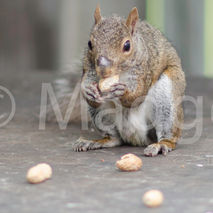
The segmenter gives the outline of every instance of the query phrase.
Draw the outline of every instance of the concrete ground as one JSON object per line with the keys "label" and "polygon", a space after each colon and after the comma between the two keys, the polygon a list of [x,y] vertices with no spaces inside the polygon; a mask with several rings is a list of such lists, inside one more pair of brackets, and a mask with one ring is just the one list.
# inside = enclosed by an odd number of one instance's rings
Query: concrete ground
{"label": "concrete ground", "polygon": [[[183,138],[179,143],[176,150],[165,157],[160,155],[153,158],[143,157],[143,147],[121,147],[78,153],[71,151],[71,145],[80,135],[91,137],[96,133],[89,131],[81,131],[80,124],[72,124],[65,130],[60,130],[57,124],[47,124],[46,131],[38,130],[38,117],[40,101],[41,82],[50,82],[58,76],[47,72],[4,73],[0,73],[1,84],[13,93],[16,103],[16,112],[14,118],[5,126],[0,128],[0,212],[43,212],[47,213],[60,212],[92,212],[113,212],[117,213],[130,212],[138,213],[145,212],[185,212],[190,213],[213,212],[213,123],[211,119],[211,106],[213,102],[213,81],[204,79],[188,79],[187,95],[192,95],[198,101],[197,96],[203,96],[197,111],[200,117],[197,121],[199,131],[194,140],[195,129],[185,130]],[[25,178],[28,168],[40,162],[49,163],[53,169],[53,175],[52,179],[37,185],[28,184]],[[120,156],[130,152],[136,154],[143,159],[143,166],[140,171],[131,173],[120,172],[115,167],[115,163]],[[162,191],[165,197],[163,205],[156,209],[149,209],[145,207],[141,200],[142,195],[149,189],[158,189]],[[7,96],[0,90],[0,118],[1,124],[9,112],[11,105]],[[185,105],[186,123],[194,119],[196,112],[195,106],[186,101]]]}

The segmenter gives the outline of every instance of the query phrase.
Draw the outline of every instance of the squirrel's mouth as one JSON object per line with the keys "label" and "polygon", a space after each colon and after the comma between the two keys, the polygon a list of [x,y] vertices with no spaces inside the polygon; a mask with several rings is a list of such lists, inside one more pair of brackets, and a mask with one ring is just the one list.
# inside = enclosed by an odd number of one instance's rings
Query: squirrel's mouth
{"label": "squirrel's mouth", "polygon": [[100,78],[101,79],[109,78],[110,77],[116,74],[113,70],[112,68],[99,68],[97,69],[96,70],[96,71],[98,75]]}
{"label": "squirrel's mouth", "polygon": [[98,76],[99,76],[101,80],[102,79],[108,78],[116,74],[116,69],[115,69],[113,60],[111,60],[107,57],[103,56],[99,56],[97,60],[96,61],[96,72]]}
{"label": "squirrel's mouth", "polygon": [[116,75],[119,75],[120,74],[120,70],[115,66],[107,67],[98,67],[97,65],[96,69],[97,77],[98,75],[99,79],[104,79],[112,77]]}

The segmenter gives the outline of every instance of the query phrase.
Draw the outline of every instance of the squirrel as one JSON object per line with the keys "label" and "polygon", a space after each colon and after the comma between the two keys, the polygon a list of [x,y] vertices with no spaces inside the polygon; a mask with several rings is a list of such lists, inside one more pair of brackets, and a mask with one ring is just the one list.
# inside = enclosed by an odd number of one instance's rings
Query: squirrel
{"label": "squirrel", "polygon": [[[81,82],[81,91],[88,104],[88,109],[95,127],[101,134],[103,138],[99,140],[87,140],[83,138],[79,138],[73,145],[73,151],[84,151],[117,146],[124,144],[129,144],[135,146],[145,146],[144,155],[152,157],[161,153],[165,155],[169,152],[175,149],[177,142],[181,136],[181,129],[183,122],[183,109],[181,104],[186,85],[184,73],[182,69],[181,61],[175,49],[162,33],[147,22],[139,20],[138,8],[134,7],[129,14],[127,20],[116,15],[106,18],[101,16],[99,4],[95,10],[94,16],[95,22],[90,34],[90,37],[83,61],[83,72]],[[119,75],[119,82],[114,83],[107,92],[103,93],[100,89],[99,84],[101,80],[113,77]]]}

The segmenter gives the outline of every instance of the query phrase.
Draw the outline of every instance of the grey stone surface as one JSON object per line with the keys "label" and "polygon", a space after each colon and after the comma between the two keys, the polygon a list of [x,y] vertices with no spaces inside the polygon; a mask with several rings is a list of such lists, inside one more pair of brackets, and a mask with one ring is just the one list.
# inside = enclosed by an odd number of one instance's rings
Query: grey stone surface
{"label": "grey stone surface", "polygon": [[[179,142],[177,149],[165,157],[160,155],[153,158],[143,157],[143,148],[126,146],[79,153],[71,151],[71,145],[79,136],[92,137],[97,137],[96,133],[89,131],[82,131],[80,124],[72,124],[65,130],[60,130],[57,124],[47,124],[46,130],[38,130],[38,117],[40,101],[41,82],[51,82],[57,76],[47,72],[23,72],[18,75],[14,73],[0,73],[1,86],[5,86],[11,91],[15,98],[17,106],[15,117],[9,124],[0,129],[0,212],[36,212],[52,212],[113,212],[117,213],[124,212],[190,212],[197,213],[213,211],[213,124],[210,119],[212,99],[212,81],[204,79],[188,79],[187,94],[195,96],[203,96],[203,128],[201,137],[195,143],[186,144],[183,140]],[[37,185],[28,184],[25,178],[28,168],[40,162],[49,163],[53,169],[53,175],[52,179]],[[130,152],[136,154],[143,159],[143,168],[137,172],[127,173],[118,171],[115,167],[115,163],[120,156]],[[165,197],[164,205],[156,209],[149,209],[144,206],[141,200],[143,194],[150,189],[158,189],[162,191]],[[186,121],[193,120],[196,108],[186,101],[185,105]],[[0,114],[9,112],[10,106],[10,101],[5,98],[0,99]],[[192,138],[195,130],[186,130],[183,138]]]}

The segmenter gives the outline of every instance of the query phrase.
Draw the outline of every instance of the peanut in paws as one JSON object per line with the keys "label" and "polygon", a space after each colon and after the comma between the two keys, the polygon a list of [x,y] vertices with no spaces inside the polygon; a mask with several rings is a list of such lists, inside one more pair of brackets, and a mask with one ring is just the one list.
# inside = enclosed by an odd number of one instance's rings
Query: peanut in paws
{"label": "peanut in paws", "polygon": [[126,171],[128,172],[135,171],[139,170],[142,166],[142,160],[140,158],[133,154],[127,154],[123,156],[122,156],[120,161],[119,159],[116,163],[117,168],[118,168],[122,171]]}
{"label": "peanut in paws", "polygon": [[112,86],[117,83],[119,83],[119,75],[114,75],[114,76],[103,79],[100,80],[98,85],[101,92],[108,92],[110,90],[111,86]]}

